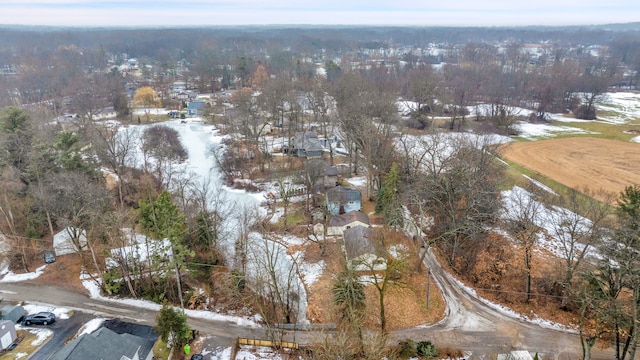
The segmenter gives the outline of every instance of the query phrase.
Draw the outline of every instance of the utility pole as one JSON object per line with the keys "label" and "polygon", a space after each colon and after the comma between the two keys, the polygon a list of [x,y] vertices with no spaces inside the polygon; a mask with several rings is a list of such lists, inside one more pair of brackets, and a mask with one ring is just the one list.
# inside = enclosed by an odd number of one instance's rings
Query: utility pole
{"label": "utility pole", "polygon": [[427,271],[427,292],[426,303],[426,307],[427,311],[429,309],[430,297],[430,268],[428,268]]}

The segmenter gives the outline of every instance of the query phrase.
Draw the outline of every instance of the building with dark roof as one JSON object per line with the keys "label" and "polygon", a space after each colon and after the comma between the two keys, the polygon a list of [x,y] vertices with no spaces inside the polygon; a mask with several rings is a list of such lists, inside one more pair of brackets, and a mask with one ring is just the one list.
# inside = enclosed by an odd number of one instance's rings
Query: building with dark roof
{"label": "building with dark roof", "polygon": [[322,157],[324,148],[321,144],[315,131],[308,131],[304,132],[296,132],[291,152],[294,156],[312,158]]}
{"label": "building with dark roof", "polygon": [[16,324],[18,324],[24,316],[26,312],[22,306],[18,306],[6,305],[1,308],[0,311],[1,313],[0,320],[7,320],[11,321]]}
{"label": "building with dark roof", "polygon": [[340,215],[336,215],[332,216],[329,222],[327,229],[327,235],[343,235],[343,232],[350,228],[359,227],[370,228],[370,221],[368,215],[365,214],[359,211],[351,211]]}
{"label": "building with dark roof", "polygon": [[326,194],[327,205],[327,209],[330,214],[335,215],[342,214],[351,211],[359,211],[361,207],[362,196],[359,190],[351,189],[340,186],[336,186],[328,190]]}
{"label": "building with dark roof", "polygon": [[53,354],[48,360],[85,360],[89,359],[98,360],[151,360],[153,357],[153,349],[154,340],[146,339],[133,335],[127,333],[119,334],[105,327],[102,327],[97,330],[89,334],[84,334],[68,343]]}

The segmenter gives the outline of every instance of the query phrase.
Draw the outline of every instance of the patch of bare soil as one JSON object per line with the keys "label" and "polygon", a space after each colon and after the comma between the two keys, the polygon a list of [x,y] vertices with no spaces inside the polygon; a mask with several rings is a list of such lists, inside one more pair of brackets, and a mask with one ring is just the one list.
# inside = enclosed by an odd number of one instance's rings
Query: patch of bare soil
{"label": "patch of bare soil", "polygon": [[[580,137],[576,138],[555,139],[530,142],[522,142],[506,144],[500,148],[500,154],[507,159],[567,186],[581,191],[587,189],[617,194],[624,190],[625,186],[640,183],[640,144],[605,139]],[[605,196],[600,195],[598,200],[605,200]]]}
{"label": "patch of bare soil", "polygon": [[67,255],[59,256],[54,263],[47,265],[43,274],[36,278],[29,281],[30,283],[46,285],[54,285],[80,292],[86,293],[87,291],[83,286],[80,277],[82,267],[80,258],[78,254],[69,254]]}
{"label": "patch of bare soil", "polygon": [[[390,287],[385,295],[385,312],[387,323],[387,330],[394,330],[435,323],[444,317],[445,309],[444,300],[434,282],[430,280],[430,307],[426,310],[427,284],[427,273],[424,267],[419,272],[415,270],[418,260],[417,255],[408,260],[408,269],[398,284]],[[332,296],[332,289],[336,276],[342,269],[341,259],[344,258],[337,243],[333,242],[327,248],[325,256],[326,268],[320,279],[308,289],[308,317],[312,323],[336,323]],[[379,329],[380,325],[378,292],[373,285],[368,285],[366,289],[367,303],[367,316],[363,325],[372,329]],[[313,250],[314,256],[319,257],[319,252]],[[309,248],[305,257],[309,256]]]}

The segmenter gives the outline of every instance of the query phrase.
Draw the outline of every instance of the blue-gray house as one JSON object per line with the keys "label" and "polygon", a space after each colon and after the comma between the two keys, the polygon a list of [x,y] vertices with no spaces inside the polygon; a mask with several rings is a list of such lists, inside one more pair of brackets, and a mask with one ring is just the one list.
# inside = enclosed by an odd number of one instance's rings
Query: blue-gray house
{"label": "blue-gray house", "polygon": [[188,113],[188,115],[193,116],[199,116],[203,114],[204,107],[205,103],[204,101],[192,101],[190,102],[189,102],[187,107]]}
{"label": "blue-gray house", "polygon": [[315,131],[308,131],[304,132],[296,132],[291,151],[294,156],[310,158],[315,158],[322,157],[323,152],[323,148],[321,144]]}
{"label": "blue-gray house", "polygon": [[361,208],[361,202],[362,196],[359,190],[347,188],[341,186],[337,186],[327,190],[326,194],[327,208],[328,212],[333,215],[337,215],[346,213],[350,211],[359,211]]}

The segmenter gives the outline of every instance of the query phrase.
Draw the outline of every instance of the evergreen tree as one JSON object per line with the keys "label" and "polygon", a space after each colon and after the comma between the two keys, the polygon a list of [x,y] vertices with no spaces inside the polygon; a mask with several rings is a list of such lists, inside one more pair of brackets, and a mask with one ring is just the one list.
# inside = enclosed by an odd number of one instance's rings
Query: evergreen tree
{"label": "evergreen tree", "polygon": [[180,278],[180,270],[184,268],[186,263],[186,259],[195,255],[184,244],[184,240],[186,229],[184,215],[180,213],[178,207],[172,200],[168,191],[164,190],[155,201],[149,202],[142,200],[139,203],[139,220],[140,224],[146,233],[151,235],[158,239],[168,239],[171,247],[170,251],[172,256],[170,263],[176,273],[176,278],[178,285],[178,296],[183,308],[182,289]]}
{"label": "evergreen tree", "polygon": [[155,331],[159,334],[162,341],[173,347],[181,347],[188,343],[190,336],[190,329],[187,320],[187,315],[180,311],[176,311],[173,307],[166,303],[165,302],[156,317],[156,322]]}
{"label": "evergreen tree", "polygon": [[385,177],[382,186],[379,190],[375,209],[377,213],[382,213],[385,221],[388,226],[397,227],[403,227],[403,212],[402,203],[400,197],[400,179],[399,170],[397,165],[394,161],[389,172]]}

